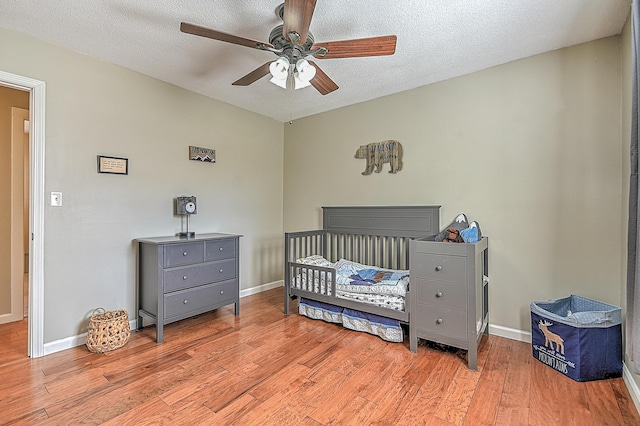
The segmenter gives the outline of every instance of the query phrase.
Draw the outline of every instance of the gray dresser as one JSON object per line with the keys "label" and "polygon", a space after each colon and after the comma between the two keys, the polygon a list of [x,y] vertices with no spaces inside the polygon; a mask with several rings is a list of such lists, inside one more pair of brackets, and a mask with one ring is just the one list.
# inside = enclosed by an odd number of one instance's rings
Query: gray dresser
{"label": "gray dresser", "polygon": [[142,328],[144,318],[156,324],[156,342],[163,342],[163,325],[177,321],[231,304],[235,304],[235,315],[239,315],[239,239],[242,235],[213,233],[200,235],[187,239],[172,236],[136,239],[138,250],[138,328]]}
{"label": "gray dresser", "polygon": [[484,280],[483,276],[488,276],[488,239],[485,237],[475,244],[434,242],[433,238],[411,241],[410,246],[410,351],[417,352],[418,338],[420,338],[468,350],[468,365],[470,369],[477,370],[477,352],[478,344],[483,334],[488,334],[488,280]]}

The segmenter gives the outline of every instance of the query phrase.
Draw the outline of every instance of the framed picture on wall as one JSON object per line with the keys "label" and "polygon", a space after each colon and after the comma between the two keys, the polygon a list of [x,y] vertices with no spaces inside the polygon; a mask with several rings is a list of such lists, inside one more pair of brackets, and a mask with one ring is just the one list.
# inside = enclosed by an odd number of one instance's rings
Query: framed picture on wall
{"label": "framed picture on wall", "polygon": [[97,155],[98,173],[118,174],[127,175],[128,173],[128,159],[124,158],[105,156]]}

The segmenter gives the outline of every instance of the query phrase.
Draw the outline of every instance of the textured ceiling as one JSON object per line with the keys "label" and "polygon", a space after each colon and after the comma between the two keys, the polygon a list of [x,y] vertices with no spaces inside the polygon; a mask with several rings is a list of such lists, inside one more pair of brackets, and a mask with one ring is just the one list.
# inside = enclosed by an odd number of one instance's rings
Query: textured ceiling
{"label": "textured ceiling", "polygon": [[268,42],[269,32],[282,21],[273,13],[282,0],[0,0],[0,27],[18,31],[69,49],[116,64],[224,102],[282,121],[287,121],[414,88],[537,54],[621,33],[630,9],[630,0],[318,0],[310,27],[316,42],[397,34],[397,47],[394,56],[319,60],[315,61],[341,88],[323,97],[312,87],[294,91],[282,89],[270,83],[267,76],[246,87],[232,86],[233,82],[276,56],[272,53],[195,36],[179,32],[180,22],[185,21],[247,38]]}

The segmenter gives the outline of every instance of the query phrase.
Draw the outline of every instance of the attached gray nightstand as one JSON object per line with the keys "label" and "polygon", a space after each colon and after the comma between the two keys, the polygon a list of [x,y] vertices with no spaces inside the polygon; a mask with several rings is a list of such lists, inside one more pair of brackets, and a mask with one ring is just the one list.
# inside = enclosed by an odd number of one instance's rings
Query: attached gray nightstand
{"label": "attached gray nightstand", "polygon": [[229,304],[235,303],[235,316],[239,315],[239,239],[242,235],[213,233],[197,235],[188,239],[176,237],[160,237],[136,239],[138,247],[138,329],[142,328],[144,317],[156,324],[156,342],[163,342],[163,325],[216,309]]}
{"label": "attached gray nightstand", "polygon": [[488,273],[488,240],[485,236],[476,244],[438,242],[423,240],[415,240],[410,242],[410,350],[417,352],[418,337],[428,340],[468,350],[468,365],[470,369],[477,370],[477,354],[478,344],[483,334],[488,334],[488,282],[484,278]]}

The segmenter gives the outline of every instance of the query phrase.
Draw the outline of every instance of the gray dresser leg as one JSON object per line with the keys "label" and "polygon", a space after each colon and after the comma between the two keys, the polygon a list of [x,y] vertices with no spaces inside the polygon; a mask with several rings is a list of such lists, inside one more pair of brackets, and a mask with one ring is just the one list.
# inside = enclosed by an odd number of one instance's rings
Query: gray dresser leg
{"label": "gray dresser leg", "polygon": [[417,353],[418,341],[417,334],[415,330],[410,325],[409,329],[410,329],[409,337],[410,347],[410,351],[414,353]]}
{"label": "gray dresser leg", "polygon": [[157,321],[156,324],[156,342],[159,343],[163,342],[163,324],[159,321]]}
{"label": "gray dresser leg", "polygon": [[468,368],[474,371],[478,371],[477,364],[477,342],[475,345],[471,345],[468,351]]}

